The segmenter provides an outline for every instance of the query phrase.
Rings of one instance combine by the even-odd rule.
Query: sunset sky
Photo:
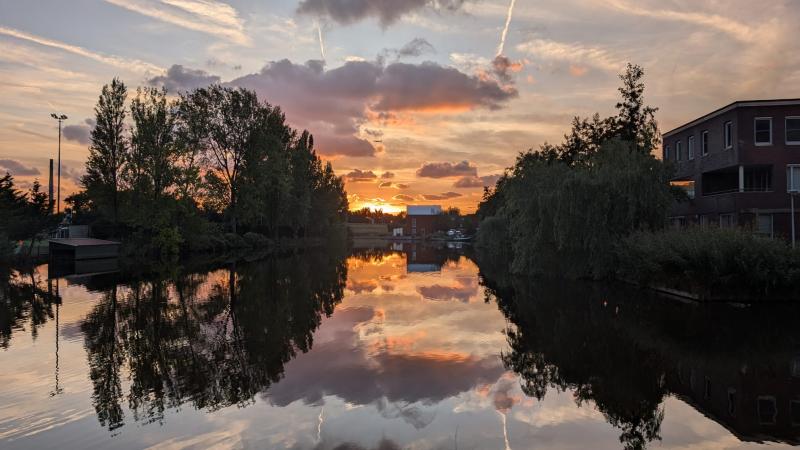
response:
[[[102,85],[118,75],[134,90],[138,85],[164,86],[173,92],[219,82],[256,90],[261,98],[284,109],[291,125],[314,132],[319,153],[346,179],[352,207],[371,206],[396,211],[410,203],[435,203],[474,211],[485,184],[491,184],[521,150],[560,140],[573,115],[611,114],[616,100],[617,75],[629,60],[646,68],[647,102],[660,108],[657,117],[663,131],[738,99],[800,97],[800,57],[797,30],[800,19],[800,0],[515,0],[357,0],[72,0],[0,0],[0,171],[11,171],[25,186],[35,178],[47,183],[47,160],[56,156],[57,124],[49,116],[52,111],[68,115],[62,148],[64,192],[74,192],[86,157],[92,110]]]

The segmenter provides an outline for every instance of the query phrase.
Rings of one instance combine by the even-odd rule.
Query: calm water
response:
[[[191,262],[182,267],[77,267],[77,271],[112,273],[61,276],[43,265],[31,273],[0,273],[0,318],[0,448],[147,448],[388,449],[677,448],[784,448],[800,440],[800,309],[787,307],[764,308],[693,305],[659,299],[625,288],[554,281],[511,280],[475,263],[460,250],[405,246],[391,250],[363,250],[339,256],[333,251],[245,262]]]

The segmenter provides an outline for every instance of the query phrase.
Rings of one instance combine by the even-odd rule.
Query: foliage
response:
[[[21,193],[15,186],[13,177],[8,173],[0,179],[0,260],[6,260],[10,258],[14,248],[11,241],[15,242],[29,239],[28,255],[39,238],[40,233],[54,224],[54,219],[50,212],[49,206],[50,202],[46,193],[42,191],[39,181],[35,180],[27,193]]]
[[[645,285],[655,284],[718,297],[745,298],[790,294],[800,279],[800,256],[784,242],[757,236],[747,230],[693,227],[686,230],[667,230],[656,232],[637,232],[621,241],[616,249],[620,275]]]
[[[95,111],[95,118],[96,124],[91,133],[91,144],[89,148],[89,156],[86,163],[86,174],[82,179],[82,183],[92,199],[100,206],[110,210],[114,223],[118,223],[119,215],[119,193],[124,164],[129,157],[128,152],[129,148],[128,141],[124,135],[126,112],[125,103],[127,96],[127,88],[118,78],[114,78],[111,84],[103,86]]]
[[[674,199],[669,187],[670,168],[650,154],[657,143],[657,126],[653,115],[656,110],[643,104],[643,71],[639,66],[628,65],[626,73],[620,76],[623,86],[619,89],[622,99],[617,105],[618,115],[603,119],[597,114],[590,119],[574,118],[571,133],[565,135],[563,144],[556,146],[545,143],[539,151],[530,150],[519,155],[514,166],[501,177],[494,188],[486,190],[476,215],[482,220],[477,244],[492,258],[509,253],[512,273],[529,273],[557,271],[576,276],[606,277],[613,274],[613,247],[615,242],[634,231],[662,228],[665,221],[664,213]]]
[[[129,107],[131,124],[127,127],[126,86],[115,78],[110,85],[104,86],[95,111],[98,125],[93,132],[83,191],[66,199],[76,214],[76,222],[89,222],[99,234],[131,240],[138,253],[174,254],[176,246],[190,250],[235,248],[249,245],[237,235],[250,232],[277,237],[281,234],[296,237],[324,233],[332,226],[343,221],[348,206],[343,183],[329,164],[324,165],[315,150],[313,136],[307,131],[298,132],[289,126],[280,108],[261,101],[252,91],[216,85],[191,91],[174,100],[168,98],[165,91],[152,88],[139,88]],[[235,236],[208,236],[228,231]]]
[[[613,243],[637,229],[659,229],[664,223],[663,213],[672,200],[668,185],[669,172],[663,164],[651,156],[634,151],[630,144],[616,140],[604,144],[592,158],[592,165],[569,166],[562,162],[550,163],[532,152],[519,156],[513,171],[502,185],[503,204],[496,215],[484,219],[479,232],[478,245],[496,255],[507,252],[512,254],[512,271],[516,273],[534,273],[549,270],[563,270],[572,275],[602,277],[608,276],[613,266]],[[515,243],[513,250],[507,247],[506,239]],[[564,264],[560,268],[553,262]]]

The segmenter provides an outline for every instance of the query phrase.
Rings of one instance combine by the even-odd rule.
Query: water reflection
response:
[[[318,253],[313,256],[298,256],[230,267],[203,274],[188,274],[169,279],[139,280],[111,288],[88,314],[82,326],[94,390],[93,401],[99,422],[113,430],[125,424],[121,402],[125,401],[136,422],[164,421],[164,411],[188,402],[196,409],[211,411],[233,405],[243,406],[253,402],[254,396],[282,378],[285,364],[297,354],[311,350],[314,332],[320,324],[322,315],[330,315],[342,298],[347,269],[342,259],[332,261]],[[121,378],[124,369],[130,380],[127,393],[123,392]]]
[[[0,265],[0,319],[0,349],[5,349],[10,346],[13,333],[24,331],[27,326],[34,341],[38,336],[39,329],[48,321],[55,317],[54,307],[60,303],[60,299],[51,281],[43,278],[41,274],[32,268],[22,271],[13,271]]]
[[[620,431],[619,439],[625,448],[640,449],[661,438],[661,427],[665,417],[664,400],[669,396],[676,396],[727,428],[743,441],[776,441],[798,444],[800,436],[800,330],[797,326],[798,308],[789,306],[739,307],[724,305],[701,305],[661,299],[626,287],[548,280],[508,280],[494,281],[484,276],[484,283],[513,325],[507,332],[510,349],[503,357],[505,365],[519,375],[524,393],[541,401],[552,389],[573,391],[576,404],[593,403],[608,422]]]
[[[48,267],[5,272],[0,279],[0,343],[0,447],[139,448],[156,445],[295,449],[496,448],[643,448],[657,441],[664,447],[749,448],[749,442],[772,441],[797,444],[800,400],[800,332],[793,324],[798,308],[706,306],[665,301],[625,287],[546,280],[512,280],[488,265],[477,268],[467,248],[402,244],[378,248],[334,249],[247,260],[190,261],[183,266],[124,263],[115,271],[94,269],[60,279],[48,278]],[[63,276],[53,267],[51,277]]]

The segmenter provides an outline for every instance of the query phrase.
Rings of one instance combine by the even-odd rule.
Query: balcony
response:
[[[739,165],[723,169],[707,172],[702,174],[702,195],[703,197],[741,192],[752,193],[760,192],[767,193],[773,191],[772,180],[772,166],[747,166],[740,169]]]

